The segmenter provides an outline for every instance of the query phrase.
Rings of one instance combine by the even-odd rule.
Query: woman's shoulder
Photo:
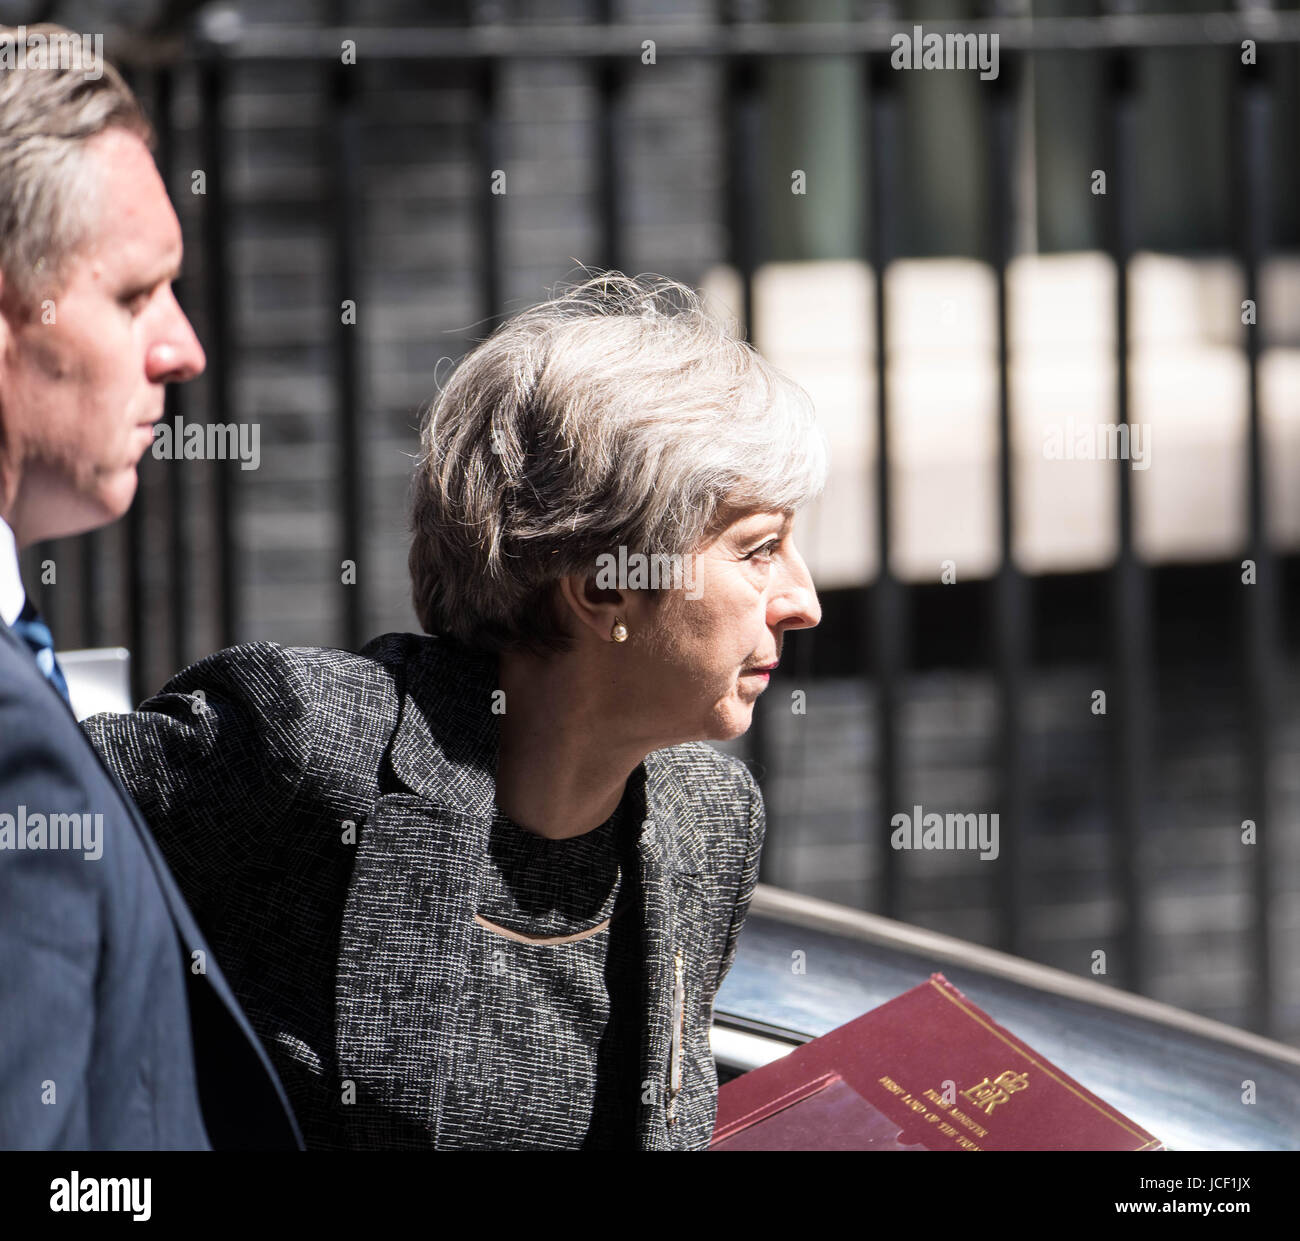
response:
[[[665,748],[654,753],[677,774],[697,780],[700,794],[720,797],[730,803],[739,799],[746,803],[755,796],[761,796],[757,783],[746,763],[738,757],[725,752],[707,741],[693,741]]]
[[[740,860],[754,854],[761,846],[765,828],[765,808],[758,783],[745,762],[705,741],[694,741],[655,751],[651,759],[692,805],[692,816],[700,829],[702,841],[711,849],[722,849]]]
[[[292,646],[266,641],[248,642],[214,651],[173,676],[161,690],[128,716],[97,716],[82,725],[92,738],[129,727],[137,732],[162,731],[172,743],[185,736],[228,744],[241,738],[257,738],[257,748],[272,767],[300,769],[322,751],[343,754],[352,746],[363,751],[370,740],[393,730],[399,716],[402,687],[413,669],[431,657],[428,641],[413,633],[391,633],[378,636],[359,651],[319,646]]]
[[[270,641],[256,641],[223,648],[194,663],[174,678],[173,682],[198,682],[213,678],[254,688],[268,683],[314,696],[336,693],[397,697],[409,668],[448,659],[437,639],[408,632],[393,632],[377,636],[359,650],[319,646],[292,646]]]

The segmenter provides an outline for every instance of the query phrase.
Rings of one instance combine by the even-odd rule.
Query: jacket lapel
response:
[[[498,684],[496,656],[427,638],[406,666],[400,713],[387,760],[398,791],[382,796],[358,843],[357,862],[345,909],[338,978],[340,1076],[357,1081],[359,1092],[398,1103],[402,1116],[383,1120],[383,1136],[390,1142],[427,1146],[434,1138],[452,1065],[451,1048],[478,894],[479,874],[494,813],[500,718],[492,709]],[[703,861],[702,846],[687,792],[661,755],[653,752],[631,775],[632,811],[640,816],[637,847],[645,970],[642,988],[643,1013],[636,1137],[639,1149],[672,1149],[676,1132],[667,1123],[675,947],[683,946],[674,932],[683,895],[698,894]],[[343,1063],[350,1047],[359,1063]]]
[[[633,775],[644,814],[637,846],[643,907],[642,933],[645,967],[644,1011],[648,1018],[644,1027],[637,1134],[639,1150],[677,1149],[683,1130],[679,1116],[687,1100],[678,1096],[678,1120],[670,1126],[668,1112],[674,1022],[675,950],[690,951],[685,938],[702,915],[700,882],[703,860],[699,832],[688,794],[661,753],[651,752]]]
[[[336,992],[338,1073],[353,1122],[361,1129],[348,1144],[436,1149],[438,1121],[449,1075],[473,915],[477,907],[479,870],[493,816],[498,726],[490,707],[497,683],[495,660],[472,651],[448,650],[441,640],[424,640],[400,669],[398,721],[380,778],[382,793],[361,833],[341,926]],[[347,1082],[354,1083],[355,1100],[346,1099]]]

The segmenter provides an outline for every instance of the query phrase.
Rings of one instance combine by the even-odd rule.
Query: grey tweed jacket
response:
[[[497,659],[440,638],[389,633],[358,652],[257,643],[222,650],[183,671],[132,715],[98,715],[83,727],[136,800],[287,1089],[309,1148],[435,1148],[481,865],[492,820],[499,716],[493,712]],[[755,883],[765,823],[762,797],[745,764],[697,741],[650,753],[633,774],[642,923],[644,1012],[637,1131],[638,1149],[704,1150],[715,1120],[717,1080],[708,1037],[715,995],[730,967]],[[682,951],[685,985],[680,1091],[670,1092],[674,1015],[674,957]]]

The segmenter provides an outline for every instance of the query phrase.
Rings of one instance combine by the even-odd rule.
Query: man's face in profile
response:
[[[61,290],[52,294],[53,322],[47,304],[23,314],[8,295],[0,303],[4,321],[0,381],[3,436],[0,448],[20,481],[9,519],[21,545],[82,532],[116,520],[128,510],[137,486],[136,464],[152,443],[152,428],[163,412],[165,383],[185,381],[203,372],[204,352],[170,288],[181,268],[181,228],[147,147],[134,133],[112,128],[87,142],[84,155],[99,186],[99,197],[86,241],[66,262]]]

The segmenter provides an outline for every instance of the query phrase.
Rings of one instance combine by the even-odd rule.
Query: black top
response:
[[[640,924],[634,824],[627,822],[627,797],[610,819],[585,835],[549,841],[495,812],[483,871],[448,1085],[438,1136],[439,1149],[634,1149],[642,1020]],[[523,942],[504,933],[508,932],[560,942]]]

